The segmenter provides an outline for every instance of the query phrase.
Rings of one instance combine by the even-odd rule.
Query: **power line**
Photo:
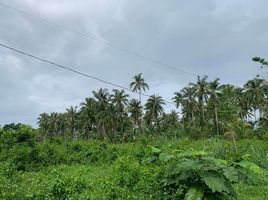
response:
[[[75,30],[66,26],[61,25],[53,22],[47,19],[31,14],[25,11],[0,2],[0,6],[2,6],[20,13],[27,16],[34,18],[58,28],[77,34],[88,39],[94,40],[100,43],[104,44],[113,48],[142,59],[146,60],[159,65],[187,74],[196,77],[198,77],[198,75],[188,71],[184,70],[173,65],[167,64],[158,60],[143,55],[119,46],[108,41],[107,41],[100,39],[97,38],[91,35],[78,31]]]
[[[106,84],[111,85],[115,87],[120,88],[124,90],[129,91],[129,92],[139,94],[139,92],[134,91],[124,86],[113,83],[109,81],[104,80],[95,76],[87,74],[88,73],[81,72],[72,68],[60,64],[54,63],[56,62],[50,61],[48,60],[25,52],[14,48],[1,43],[0,42],[0,46],[13,51],[21,54],[32,58],[38,60],[55,66],[72,72],[85,77],[93,79]],[[143,96],[150,97],[150,95],[142,93],[140,94]],[[174,103],[165,100],[164,99],[165,103],[172,104]]]

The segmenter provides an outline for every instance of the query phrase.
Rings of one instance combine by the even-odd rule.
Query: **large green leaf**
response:
[[[205,166],[203,162],[201,161],[203,160],[195,160],[185,159],[183,163],[181,163],[182,168],[185,170],[189,170],[198,171],[203,167]]]
[[[228,163],[228,161],[221,159],[217,159],[213,157],[206,157],[206,160],[208,160],[212,162],[218,166],[223,167],[225,167]]]
[[[166,162],[170,160],[176,158],[172,155],[170,155],[165,153],[161,153],[159,156],[159,160],[165,162]]]
[[[239,180],[239,174],[237,170],[233,167],[228,167],[230,168],[225,169],[224,173],[223,173],[227,179],[228,179],[232,182],[238,182]]]
[[[151,152],[154,154],[160,154],[161,153],[161,149],[151,146]]]
[[[207,186],[211,189],[214,194],[214,192],[218,192],[220,193],[225,192],[232,195],[235,195],[235,192],[232,187],[231,182],[227,179],[221,174],[217,172],[213,171],[209,172],[206,172],[200,175],[203,179]]]
[[[185,196],[184,200],[202,200],[202,199],[204,195],[204,190],[202,188],[198,187],[193,187],[189,189]]]
[[[194,150],[190,151],[185,151],[178,154],[179,159],[180,157],[183,158],[183,157],[188,158],[200,158],[207,155],[207,154],[206,152],[202,150],[198,151],[197,150]]]
[[[264,171],[258,166],[254,163],[249,161],[244,160],[242,161],[241,161],[238,163],[237,164],[242,167],[249,171],[251,171],[251,172],[259,174],[260,173]]]

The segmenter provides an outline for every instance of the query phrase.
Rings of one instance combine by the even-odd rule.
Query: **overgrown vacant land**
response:
[[[268,142],[256,138],[240,140],[236,143],[222,139],[201,139],[197,140],[187,139],[168,139],[162,136],[157,139],[151,136],[138,137],[136,141],[123,144],[112,144],[108,142],[98,140],[82,141],[65,140],[61,138],[56,138],[41,142],[35,141],[34,137],[35,131],[26,126],[21,126],[16,130],[1,131],[0,138],[0,159],[1,163],[0,172],[0,199],[121,199],[203,199],[230,199],[234,198],[248,200],[252,199],[265,200],[268,196]]]
[[[237,87],[229,84],[221,85],[218,79],[208,82],[207,77],[199,78],[196,83],[191,83],[180,91],[175,93],[173,100],[178,110],[165,113],[163,107],[166,102],[162,97],[154,95],[150,96],[145,104],[141,103],[143,93],[150,88],[139,73],[130,85],[131,89],[139,94],[139,100],[133,99],[129,100],[124,90],[113,90],[111,94],[106,88],[93,92],[93,96],[87,98],[81,103],[79,108],[73,106],[64,113],[42,113],[38,120],[39,128],[35,129],[21,124],[12,124],[4,125],[0,131],[0,199],[62,199],[157,199],[170,200],[175,199],[198,200],[215,199],[268,200],[268,105],[267,98],[268,88],[266,80],[257,78],[250,80],[242,87]],[[254,60],[266,65],[263,59],[258,58]]]

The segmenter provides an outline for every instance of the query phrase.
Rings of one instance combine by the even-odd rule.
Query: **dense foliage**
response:
[[[67,140],[63,138],[54,138],[44,141],[38,141],[36,130],[21,124],[18,129],[0,130],[0,199],[92,199],[198,199],[227,199],[232,197],[240,199],[265,199],[268,194],[268,146],[266,141],[255,139],[237,141],[236,147],[232,141],[220,139],[193,140],[187,139],[170,140],[163,136],[157,138],[152,136],[138,137],[135,142],[131,142],[124,144],[112,144],[106,141],[94,140],[80,141]]]
[[[129,95],[123,90],[114,89],[111,94],[107,89],[100,89],[97,91],[93,91],[93,97],[86,98],[79,108],[71,106],[65,113],[45,113],[41,114],[38,120],[40,134],[41,138],[46,138],[62,136],[66,138],[81,139],[97,138],[102,139],[107,139],[113,142],[120,141],[122,142],[134,140],[138,133],[144,134],[149,133],[171,133],[170,137],[185,135],[196,138],[207,137],[223,135],[227,132],[234,132],[237,137],[241,138],[250,137],[254,135],[261,137],[267,136],[268,120],[268,85],[264,79],[256,78],[245,83],[244,87],[239,87],[229,84],[220,84],[219,79],[210,82],[206,76],[202,78],[198,77],[197,83],[191,83],[180,91],[175,93],[173,101],[178,111],[173,110],[169,113],[165,113],[163,106],[167,103],[162,97],[155,95],[150,96],[143,106],[141,102],[141,92],[149,89],[148,85],[142,77],[142,73],[134,77],[134,81],[130,85],[134,92],[138,93],[140,99],[129,99]]]
[[[219,200],[223,199],[260,200],[267,199],[268,195],[268,85],[265,79],[256,78],[245,83],[243,87],[220,83],[218,78],[210,82],[207,77],[198,77],[197,83],[191,83],[179,91],[174,93],[173,102],[177,110],[166,113],[163,106],[167,103],[161,96],[151,95],[143,105],[141,96],[150,88],[142,76],[142,73],[133,77],[130,87],[138,95],[139,99],[129,99],[129,95],[123,90],[114,89],[111,93],[106,89],[101,88],[97,91],[93,91],[93,96],[87,98],[78,106],[72,106],[63,113],[42,113],[38,119],[39,128],[35,129],[23,124],[8,124],[0,128],[0,199],[8,200],[19,199],[25,200],[36,199],[58,199],[62,200],[73,199],[152,199],[171,200],[175,199],[196,200]],[[256,56],[253,60],[267,67],[267,61]]]

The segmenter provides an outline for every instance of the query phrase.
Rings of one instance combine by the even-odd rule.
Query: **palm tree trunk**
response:
[[[142,106],[141,97],[141,89],[139,89],[139,97],[140,103]]]
[[[139,124],[141,133],[143,133],[143,126],[142,128],[143,119],[141,115],[140,120],[140,126]],[[141,89],[139,89],[139,96],[140,104],[142,107],[141,96]]]
[[[202,106],[202,116],[203,124],[205,121],[205,115],[204,106]]]
[[[104,122],[102,125],[102,133],[104,139],[106,136],[106,132]]]
[[[219,137],[219,130],[218,117],[217,109],[215,106],[215,116],[216,128],[217,134]]]
[[[205,116],[204,107],[203,104],[201,108],[202,112],[202,117],[200,125],[201,125],[201,136],[205,136],[205,130],[204,132],[205,122]]]
[[[259,108],[259,120],[262,116],[262,112],[263,114],[262,108]]]

